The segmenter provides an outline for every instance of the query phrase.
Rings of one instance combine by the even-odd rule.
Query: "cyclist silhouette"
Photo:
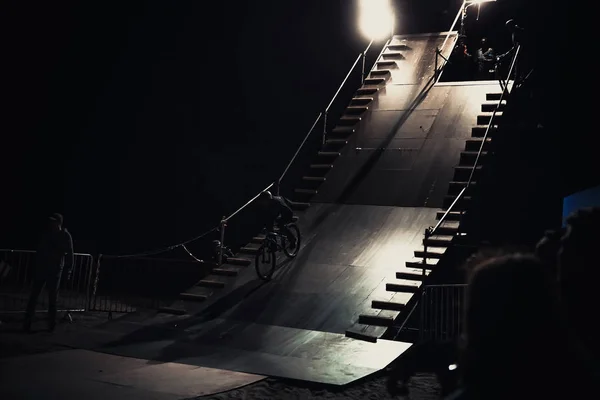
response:
[[[289,229],[287,225],[293,222],[293,211],[289,205],[289,201],[282,196],[276,196],[267,190],[261,193],[259,199],[259,203],[262,209],[262,213],[261,220],[264,221],[264,228],[269,232],[273,232],[276,224],[280,231],[280,232],[288,238],[291,248],[295,248],[296,244],[296,238]]]

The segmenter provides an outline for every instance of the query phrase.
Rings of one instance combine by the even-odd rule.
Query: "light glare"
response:
[[[391,36],[394,26],[394,16],[392,7],[389,0],[360,0],[359,5],[359,26],[363,35],[372,40],[381,40]]]

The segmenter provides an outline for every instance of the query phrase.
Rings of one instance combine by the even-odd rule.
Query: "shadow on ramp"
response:
[[[401,116],[399,120],[392,128],[389,135],[382,142],[377,151],[372,153],[336,199],[334,203],[346,203],[354,193],[356,189],[365,179],[377,164],[386,149],[392,142],[395,137],[398,130],[404,124],[419,105],[420,105],[436,82],[436,75],[433,75],[421,89],[412,102],[408,106],[406,112]]]

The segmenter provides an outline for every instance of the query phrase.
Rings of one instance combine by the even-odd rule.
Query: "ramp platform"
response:
[[[402,294],[408,298],[413,294],[388,292],[385,286],[399,270],[407,269],[404,265],[421,241],[422,231],[435,219],[436,209],[326,204],[313,204],[301,217],[298,223],[303,234],[303,244],[297,258],[281,262],[271,282],[263,282],[258,279],[253,267],[246,268],[235,280],[229,291],[195,315],[179,316],[162,315],[143,319],[133,316],[107,323],[103,329],[106,334],[100,342],[87,346],[98,351],[165,362],[174,362],[212,368],[331,384],[344,385],[383,369],[409,347],[409,343],[381,341],[370,343],[345,337],[345,330],[354,323],[360,314],[370,310],[373,301],[385,301]]]

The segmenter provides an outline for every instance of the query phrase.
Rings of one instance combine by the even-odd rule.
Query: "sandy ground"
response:
[[[339,391],[333,391],[321,388],[309,387],[300,383],[292,383],[270,378],[252,385],[225,393],[197,398],[202,399],[227,400],[232,399],[265,400],[270,399],[293,400],[322,399],[340,400],[344,399],[351,400],[405,399],[422,400],[441,399],[441,390],[434,375],[420,374],[412,378],[409,385],[409,395],[405,397],[391,397],[386,390],[386,377],[379,377],[367,380],[351,385]]]
[[[348,386],[340,390],[334,390],[313,384],[269,378],[263,381],[238,389],[216,395],[204,396],[196,399],[228,400],[233,399],[251,399],[262,400],[273,399],[292,400],[325,399],[339,400],[344,399],[351,400],[402,399],[425,400],[441,399],[441,389],[434,374],[419,374],[412,378],[409,385],[409,395],[405,397],[391,397],[386,390],[386,376],[373,377]],[[107,318],[105,313],[74,314],[75,322],[71,324],[62,320],[55,333],[44,332],[45,321],[38,321],[33,328],[39,332],[33,335],[27,335],[20,332],[21,321],[11,318],[0,323],[0,358],[54,351],[66,350],[66,347],[52,343],[52,335],[59,335],[61,331],[83,329],[107,322]]]

